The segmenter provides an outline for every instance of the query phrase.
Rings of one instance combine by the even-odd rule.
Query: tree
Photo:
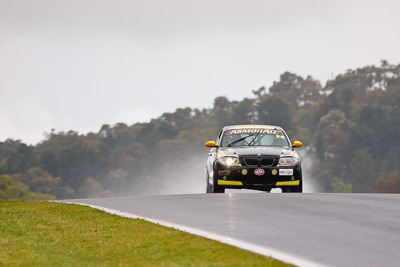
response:
[[[82,139],[84,139],[84,136],[79,136],[77,132],[73,131],[54,133],[53,129],[52,132],[47,140],[37,145],[36,149],[38,152],[47,151],[51,151],[57,155],[59,155],[63,149],[64,150],[67,147],[71,147],[82,143]]]
[[[372,157],[367,148],[363,148],[356,151],[351,161],[350,168],[351,170],[350,175],[350,179],[353,185],[353,192],[374,192],[377,180],[377,167]]]
[[[291,129],[291,110],[288,104],[282,100],[277,98],[268,98],[257,104],[256,108],[258,116],[259,123],[264,124],[280,126],[287,130]]]
[[[60,183],[61,185],[62,179],[59,177],[53,177],[51,174],[39,167],[32,167],[27,171],[23,173],[17,175],[18,180],[28,185],[30,190],[35,192],[48,193],[54,193],[52,192]]]
[[[321,89],[322,89],[320,83],[309,76],[305,79],[295,74],[288,72],[286,72],[280,76],[280,82],[274,82],[273,86],[269,90],[271,96],[278,98],[284,99],[295,107],[300,107],[310,105],[320,100],[322,97],[320,93]]]
[[[38,165],[38,161],[34,153],[34,147],[21,143],[18,147],[16,152],[15,152],[6,160],[6,164],[2,168],[4,173],[11,174],[15,174],[23,172],[29,169],[30,168]]]
[[[213,119],[216,121],[217,127],[217,128],[221,128],[227,125],[228,125],[232,124],[233,120],[232,103],[225,97],[220,96],[214,99],[214,106],[212,110]]]
[[[349,88],[345,88],[340,92],[338,97],[339,103],[339,109],[341,110],[348,116],[350,115],[351,107],[351,103],[353,102],[354,98],[354,92]]]
[[[20,182],[15,178],[9,175],[0,175],[0,199],[13,200],[19,199],[22,200],[53,200],[56,198],[52,195],[48,194],[35,193],[30,191],[28,187],[24,184]]]
[[[137,138],[138,141],[143,144],[147,147],[151,149],[152,148],[156,145],[158,141],[157,138],[157,128],[155,124],[155,122],[145,123],[139,134]]]
[[[321,144],[321,140],[316,139],[319,143],[320,148],[325,147],[325,154],[327,154],[331,157],[345,159],[348,152],[345,148],[346,148],[347,144],[347,134],[349,130],[353,125],[353,124],[345,115],[342,111],[336,110],[332,110],[326,115],[322,117],[318,124],[318,132],[317,136],[321,134],[323,141]]]
[[[233,117],[232,119],[234,124],[250,124],[251,120],[255,119],[254,116],[255,111],[254,100],[247,98],[246,98],[236,104],[233,108]]]
[[[284,72],[280,77],[280,81],[278,82],[274,82],[272,87],[270,87],[269,91],[272,96],[279,97],[283,97],[286,95],[295,88],[298,87],[298,83],[304,80],[303,79],[303,78],[295,74],[288,72]]]
[[[381,193],[400,193],[400,175],[399,171],[397,171],[393,173],[390,173],[386,179],[383,177],[381,177],[377,183],[376,190],[376,192]]]
[[[137,134],[129,127],[125,124],[121,123],[117,123],[112,129],[113,133],[113,136],[115,136],[115,145],[123,147],[128,146],[134,142],[136,138]]]
[[[338,193],[351,193],[352,191],[352,184],[350,183],[346,183],[344,182],[340,179],[336,177],[332,183],[331,181],[331,186],[333,190],[333,192]]]
[[[174,128],[173,126],[163,121],[162,121],[157,129],[157,136],[159,140],[166,140],[175,138],[179,132],[179,131]]]
[[[380,106],[371,107],[369,106],[361,106],[357,111],[354,122],[356,123],[350,132],[350,143],[352,146],[352,150],[354,151],[360,148],[366,147],[370,148],[370,152],[374,158],[384,158],[387,154],[392,146],[395,145],[396,141],[392,136],[393,129],[392,128],[393,125],[389,122],[389,117],[386,109]]]
[[[264,95],[266,94],[266,89],[263,85],[263,87],[261,87],[257,90],[252,90],[253,94],[257,96],[259,98]]]
[[[57,158],[57,155],[52,151],[45,150],[47,151],[43,151],[40,157],[40,163],[44,170],[48,171],[50,173],[54,176],[57,176],[59,171],[59,166]]]
[[[0,142],[0,166],[6,163],[5,160],[6,159],[12,156],[12,154],[16,152],[21,143],[18,139],[17,141],[10,139],[8,139],[4,142]]]
[[[258,123],[282,126],[288,131],[291,137],[303,141],[306,153],[314,153],[319,160],[314,160],[312,172],[321,187],[327,192],[374,191],[376,177],[381,177],[376,190],[388,191],[387,186],[397,180],[395,173],[400,169],[400,66],[383,62],[381,67],[369,66],[347,72],[336,77],[321,88],[320,82],[308,75],[306,79],[287,71],[270,87],[263,87],[253,91],[254,97],[233,101],[224,96],[215,97],[213,107],[204,109],[179,108],[147,123],[103,125],[98,133],[79,134],[75,131],[57,132],[53,129],[43,142],[33,147],[10,139],[0,143],[0,174],[12,174],[13,179],[21,179],[13,184],[7,194],[25,196],[22,180],[32,191],[49,192],[59,198],[72,198],[82,196],[99,196],[130,193],[143,194],[145,188],[155,188],[172,176],[176,179],[176,170],[187,170],[182,177],[194,171],[199,174],[204,167],[205,148],[204,142],[215,138],[224,125]],[[248,114],[252,114],[250,122]]]
[[[164,113],[162,117],[164,121],[170,125],[174,126],[177,131],[184,129],[185,125],[191,120],[192,116],[192,110],[188,107],[183,109],[182,108],[178,108],[174,113]]]
[[[70,148],[67,148],[62,151],[60,155],[59,166],[59,176],[62,177],[64,186],[68,186],[76,190],[80,188],[83,184],[85,180],[93,171],[94,155],[94,151],[83,146],[78,144]]]

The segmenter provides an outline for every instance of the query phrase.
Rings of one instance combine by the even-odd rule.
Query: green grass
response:
[[[52,202],[0,201],[0,266],[291,266],[281,262],[242,250],[231,246],[165,227],[160,226],[141,220],[124,218],[108,214],[102,211],[79,205]]]

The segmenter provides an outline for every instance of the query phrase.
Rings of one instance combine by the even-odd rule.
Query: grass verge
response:
[[[102,211],[84,206],[53,202],[25,201],[0,201],[0,266],[292,266],[273,259],[254,254],[234,247],[169,228],[160,226],[141,220],[124,218],[108,214]]]

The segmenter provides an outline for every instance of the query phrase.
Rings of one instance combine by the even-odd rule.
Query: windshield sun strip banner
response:
[[[244,129],[233,129],[227,130],[224,134],[225,136],[239,134],[266,134],[277,135],[281,132],[279,130],[273,129],[261,129],[248,128]]]

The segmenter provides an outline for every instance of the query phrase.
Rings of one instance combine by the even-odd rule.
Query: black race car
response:
[[[207,171],[206,175],[207,193],[224,193],[226,188],[242,189],[241,188],[269,191],[273,188],[281,188],[283,192],[302,192],[302,178],[301,159],[294,148],[302,147],[302,143],[298,141],[291,143],[286,133],[281,127],[265,125],[237,125],[233,126],[227,126],[222,129],[216,141],[209,141],[204,145],[211,148],[207,161],[206,166]]]

